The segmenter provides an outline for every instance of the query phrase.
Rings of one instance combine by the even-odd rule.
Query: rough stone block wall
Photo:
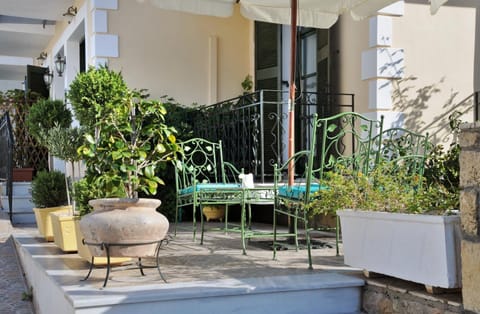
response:
[[[475,123],[462,125],[459,141],[461,147],[460,160],[460,186],[461,190],[460,199],[460,206],[462,230],[462,243],[461,247],[462,267],[462,288],[463,306],[466,313],[480,313],[480,228],[479,226],[480,216],[480,121]]]
[[[434,295],[430,295],[424,291],[424,287],[421,285],[416,286],[414,285],[402,287],[400,284],[390,285],[378,280],[367,280],[366,284],[363,289],[363,294],[362,307],[363,311],[369,314],[391,314],[395,313],[402,314],[458,314],[463,313],[462,304],[459,302],[451,301]]]

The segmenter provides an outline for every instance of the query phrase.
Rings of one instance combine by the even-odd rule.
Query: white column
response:
[[[396,79],[400,79],[404,77],[405,58],[404,49],[400,48],[392,47],[393,39],[393,19],[403,15],[404,9],[404,1],[399,1],[379,11],[377,16],[371,17],[369,21],[369,49],[362,52],[362,64],[361,79],[368,81],[369,88],[368,107],[373,111],[366,115],[378,119],[382,114],[385,118],[384,128],[401,125],[403,120],[403,114],[398,112],[393,112],[393,102],[392,98],[393,88],[392,81]]]

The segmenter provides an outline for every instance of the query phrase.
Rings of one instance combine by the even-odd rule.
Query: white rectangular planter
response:
[[[451,288],[461,287],[460,238],[460,216],[442,216],[407,214],[367,211],[342,210],[336,213],[340,216],[345,264],[370,271],[434,287]]]

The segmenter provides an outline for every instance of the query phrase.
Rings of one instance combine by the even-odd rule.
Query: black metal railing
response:
[[[261,90],[253,93],[230,99],[203,108],[196,119],[194,126],[195,135],[214,141],[222,140],[226,160],[249,173],[253,173],[257,182],[269,182],[273,180],[273,164],[282,164],[288,157],[287,153],[288,133],[288,91]],[[320,117],[326,117],[344,111],[354,111],[354,94],[316,93],[302,92],[296,94],[295,107],[295,150],[309,149],[313,114],[317,113]]]
[[[13,161],[14,140],[13,136],[13,132],[8,111],[3,116],[0,121],[0,181],[6,182],[6,193],[8,197],[9,213],[9,217],[12,222],[12,199],[13,195],[12,190],[12,183]]]

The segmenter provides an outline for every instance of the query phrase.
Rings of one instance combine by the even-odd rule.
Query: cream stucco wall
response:
[[[479,58],[480,52],[475,48],[476,38],[480,38],[479,23],[477,19],[480,2],[464,1],[461,6],[449,5],[442,6],[436,15],[431,15],[429,5],[406,0],[399,16],[390,16],[392,23],[392,41],[389,48],[403,50],[403,57],[400,63],[402,78],[392,80],[392,107],[369,108],[369,80],[362,80],[362,52],[375,49],[369,46],[369,20],[355,21],[347,15],[341,17],[338,24],[339,36],[338,57],[340,68],[339,91],[355,94],[355,108],[357,112],[369,113],[377,117],[381,114],[390,115],[389,125],[399,125],[422,133],[429,132],[434,142],[447,144],[452,139],[446,136],[449,132],[448,117],[453,111],[458,110],[466,114],[461,118],[466,121],[473,120],[472,95],[475,90],[475,60]]]
[[[245,19],[238,12],[230,18],[216,18],[161,10],[151,5],[149,1],[119,0],[118,10],[108,10],[108,33],[119,35],[119,58],[109,58],[109,64],[113,69],[121,70],[129,86],[133,88],[147,88],[153,98],[167,95],[173,97],[182,104],[189,105],[193,103],[204,104],[237,96],[242,92],[240,84],[247,74],[253,74],[252,22]]]
[[[361,56],[363,51],[368,49],[368,43],[369,29],[368,20],[354,21],[349,14],[341,15],[338,22],[338,55],[337,55],[340,74],[339,77],[339,86],[338,90],[344,93],[353,93],[355,96],[355,111],[362,113],[368,112],[368,81],[361,81]]]
[[[406,113],[404,124],[421,132],[429,132],[435,141],[440,142],[445,139],[445,134],[449,132],[448,117],[453,111],[458,110],[465,113],[462,119],[468,121],[473,120],[472,101],[471,96],[475,90],[474,83],[475,54],[480,52],[475,51],[476,23],[476,8],[467,6],[461,7],[446,5],[439,10],[436,15],[430,15],[428,4],[424,5],[406,2],[404,17],[393,18],[393,46],[404,48],[405,54],[405,74],[403,79],[396,80],[394,86],[395,90],[393,96],[394,110]]]

